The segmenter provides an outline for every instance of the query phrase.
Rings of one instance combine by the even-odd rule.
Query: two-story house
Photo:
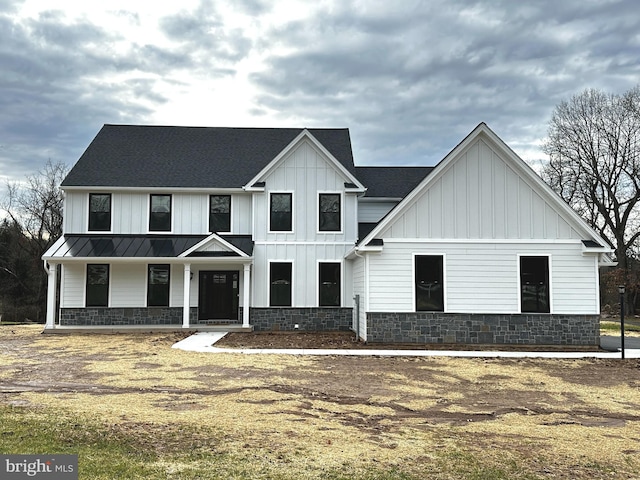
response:
[[[185,327],[213,325],[260,330],[354,330],[360,338],[372,342],[597,344],[599,320],[598,268],[612,264],[609,248],[539,177],[484,124],[478,126],[435,167],[355,167],[347,129],[284,129],[174,127],[105,125],[61,184],[65,195],[64,234],[43,257],[49,274],[47,329],[63,326],[175,325]]]

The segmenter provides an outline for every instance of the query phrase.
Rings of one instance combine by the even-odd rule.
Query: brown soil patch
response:
[[[369,357],[209,354],[185,352],[170,348],[183,334],[76,335],[64,336],[39,335],[38,329],[0,327],[0,403],[88,415],[124,432],[130,429],[152,432],[178,427],[205,428],[231,452],[251,452],[275,462],[286,459],[288,472],[307,472],[310,464],[319,470],[376,464],[381,469],[402,471],[420,478],[456,478],[454,460],[462,457],[507,471],[517,465],[518,478],[637,478],[640,471],[640,360],[549,359]],[[381,348],[356,342],[350,334],[231,334],[218,345],[269,348]],[[433,465],[448,469],[449,475],[438,475]]]

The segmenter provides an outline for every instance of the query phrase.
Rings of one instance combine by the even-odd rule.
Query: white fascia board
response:
[[[49,247],[46,252],[42,255],[41,259],[49,261],[50,260],[61,259],[64,257],[53,257],[51,253],[48,252],[54,252],[58,250],[65,242],[66,241],[63,234],[54,242],[54,244]]]
[[[62,264],[65,263],[88,263],[103,264],[126,263],[137,264],[141,263],[148,264],[175,264],[179,265],[190,264],[245,264],[253,261],[253,257],[189,257],[185,258],[177,257],[56,257],[54,263]]]
[[[349,189],[349,192],[358,193],[365,192],[366,189],[357,178],[348,171],[307,129],[305,129],[295,138],[267,165],[242,188],[247,191],[264,191],[264,187],[253,187],[254,184],[261,182],[263,178],[267,176],[272,170],[276,168],[279,162],[283,160],[285,156],[289,154],[302,139],[306,138],[332,162],[335,168],[339,170],[349,181],[357,186],[357,188]]]
[[[212,241],[216,241],[221,244],[225,247],[241,256],[241,257],[248,258],[248,255],[244,252],[225,240],[217,234],[213,233],[195,245],[179,255],[178,254],[178,258],[184,258],[196,251],[205,245]]]

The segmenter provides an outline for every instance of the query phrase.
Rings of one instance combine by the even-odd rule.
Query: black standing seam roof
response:
[[[254,177],[305,129],[299,128],[236,128],[112,125],[104,125],[62,183],[62,187],[69,186],[223,188],[240,188]],[[350,138],[348,129],[310,129],[310,133],[351,173],[355,174]]]

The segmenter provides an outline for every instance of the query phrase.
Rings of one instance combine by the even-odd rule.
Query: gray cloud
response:
[[[166,41],[159,43],[130,41],[123,32],[108,30],[98,18],[69,19],[67,12],[50,10],[33,19],[16,17],[21,1],[0,0],[0,176],[19,178],[40,168],[48,158],[74,163],[103,123],[151,123],[157,109],[172,102],[172,86],[187,93],[194,83],[236,78],[240,63],[254,54],[265,55],[265,65],[248,76],[256,91],[251,111],[246,112],[246,125],[254,125],[254,119],[277,113],[272,126],[350,127],[357,163],[436,163],[477,124],[484,120],[518,152],[535,152],[535,144],[544,136],[552,108],[561,100],[588,87],[621,92],[635,85],[640,77],[640,24],[635,0],[603,2],[585,0],[521,2],[503,0],[450,2],[445,0],[407,1],[399,5],[386,2],[328,2],[306,7],[309,17],[265,27],[261,22],[274,6],[269,0],[238,0],[226,5],[248,19],[244,28],[230,28],[219,1],[202,0],[195,9],[179,11],[160,19],[156,28]],[[135,28],[147,21],[140,11],[124,10],[110,12]],[[189,112],[175,122],[188,123]],[[256,37],[253,28],[267,29]]]

